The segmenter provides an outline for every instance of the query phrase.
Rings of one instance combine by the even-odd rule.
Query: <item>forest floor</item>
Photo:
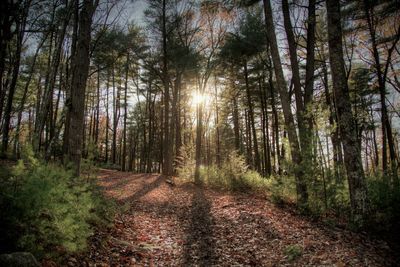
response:
[[[192,183],[177,182],[173,187],[166,182],[164,177],[154,174],[134,174],[102,169],[99,174],[98,178],[106,196],[116,200],[122,211],[116,215],[112,227],[95,234],[91,241],[89,253],[79,260],[80,264],[90,266],[311,266],[393,266],[397,265],[395,252],[391,251],[384,241],[372,240],[365,235],[333,227],[329,227],[296,214],[293,210],[276,206],[264,197],[241,193],[220,192],[197,186]]]

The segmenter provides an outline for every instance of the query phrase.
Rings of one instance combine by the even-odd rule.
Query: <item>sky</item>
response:
[[[117,22],[122,26],[133,22],[139,26],[145,26],[144,12],[147,6],[146,0],[122,0],[118,6],[114,10],[114,16],[118,16]],[[282,28],[283,26],[280,5],[275,3],[273,6],[274,12],[274,19],[277,28],[276,31],[278,39],[279,45],[282,48],[287,47],[286,41],[286,37]],[[286,75],[287,80],[290,79],[290,71],[284,66],[285,77]],[[396,98],[392,95],[388,95],[388,99],[395,104],[397,103]],[[286,58],[283,53],[288,52],[281,48],[281,58],[284,63]],[[393,123],[396,128],[400,127],[400,120],[394,119]],[[301,14],[296,14],[297,16],[300,15]]]
[[[123,10],[121,13],[120,18],[118,19],[120,24],[124,24],[127,22],[135,22],[137,25],[144,26],[144,11],[146,8],[147,4],[145,0],[124,0],[126,1],[124,5],[122,6]],[[117,9],[120,10],[120,8]]]

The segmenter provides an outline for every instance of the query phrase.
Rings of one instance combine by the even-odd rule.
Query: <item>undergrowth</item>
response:
[[[217,189],[235,191],[263,191],[263,189],[269,186],[270,181],[261,177],[257,172],[249,169],[243,157],[234,152],[232,152],[227,160],[224,162],[220,168],[214,165],[212,166],[201,166],[200,171],[200,178],[203,184],[212,188]],[[180,178],[188,180],[194,180],[193,174],[195,166],[193,161],[189,159],[190,160],[186,160],[185,164],[178,169],[178,174]]]
[[[200,167],[200,178],[203,184],[214,189],[244,192],[257,192],[268,196],[273,203],[280,205],[291,203],[296,203],[297,196],[295,179],[292,172],[293,167],[286,163],[285,168],[289,171],[282,175],[275,174],[268,177],[263,177],[257,172],[248,168],[245,158],[234,151],[225,159],[220,167],[213,165]],[[311,173],[305,173],[305,178],[307,182],[309,199],[307,209],[300,209],[302,213],[315,218],[322,218],[330,227],[338,224],[347,223],[351,215],[349,191],[347,181],[343,173],[339,176],[329,171],[325,171],[320,168],[314,168]],[[366,175],[371,210],[367,227],[374,231],[381,232],[390,232],[400,220],[400,189],[394,187],[390,177],[384,177],[381,173]],[[178,176],[182,179],[194,181],[194,174],[195,162],[191,156],[193,151],[189,150],[182,150],[183,160],[178,170]]]
[[[302,247],[298,245],[290,245],[285,248],[284,253],[287,258],[289,262],[293,262],[294,261],[302,255],[303,251]]]
[[[3,187],[0,194],[0,217],[2,218],[0,228],[1,232],[0,236],[1,252],[8,252],[18,250],[24,250],[32,252],[38,259],[49,256],[56,257],[64,254],[83,251],[86,247],[87,240],[92,234],[95,227],[106,226],[113,217],[113,204],[102,197],[95,183],[92,168],[90,171],[92,175],[85,175],[86,179],[74,177],[71,172],[56,164],[42,162],[35,158],[30,149],[25,149],[22,159],[13,167],[7,169],[7,174],[1,176],[1,183]]]

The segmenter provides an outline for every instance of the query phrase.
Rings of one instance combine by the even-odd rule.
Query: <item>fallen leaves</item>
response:
[[[99,177],[99,182],[104,188],[106,195],[115,199],[122,205],[129,205],[127,210],[115,218],[113,227],[105,232],[99,232],[93,237],[89,253],[80,260],[90,266],[300,266],[308,265],[347,266],[392,266],[396,264],[394,254],[384,242],[370,240],[365,235],[357,234],[341,229],[329,229],[286,210],[279,208],[262,198],[241,194],[235,195],[199,188],[192,184],[180,184],[177,180],[174,187],[169,185],[162,176],[145,174],[141,175],[102,170]]]

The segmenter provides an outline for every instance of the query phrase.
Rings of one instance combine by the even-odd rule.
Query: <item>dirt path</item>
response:
[[[341,230],[322,227],[288,211],[279,208],[264,199],[242,194],[237,196],[196,187],[191,183],[169,186],[161,176],[149,174],[129,174],[107,170],[101,170],[98,180],[108,196],[116,199],[126,210],[114,220],[114,226],[109,232],[97,234],[93,239],[89,256],[82,263],[86,262],[92,266],[305,266],[395,266],[394,255],[384,242],[372,241],[362,235]]]

